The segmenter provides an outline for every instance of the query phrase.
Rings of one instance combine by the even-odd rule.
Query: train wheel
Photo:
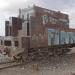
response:
[[[22,57],[20,58],[22,62],[26,62],[27,58],[28,55],[24,53],[20,56]]]
[[[63,54],[63,49],[61,48],[62,49],[57,49],[56,52],[57,56],[62,56]]]
[[[54,52],[53,49],[49,48],[48,49],[48,56],[54,56]]]

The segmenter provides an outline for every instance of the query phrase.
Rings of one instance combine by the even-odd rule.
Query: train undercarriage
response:
[[[28,59],[28,61],[33,60],[44,57],[55,56],[61,56],[65,54],[66,54],[72,50],[69,48],[75,47],[75,44],[71,44],[57,45],[49,46],[45,47],[31,48],[27,47],[26,49],[21,47],[21,46],[18,45],[19,42],[19,45],[21,40],[18,41],[18,38],[14,39],[13,38],[11,39],[5,38],[5,40],[3,40],[3,43],[6,43],[0,46],[0,51],[5,53],[4,54],[4,55],[8,55],[8,57],[13,58],[13,60],[24,62],[26,62]],[[10,46],[5,46],[8,44]]]
[[[44,57],[55,56],[62,56],[69,53],[70,52],[72,47],[75,47],[75,44],[64,44],[66,45],[62,45],[58,46],[60,45],[52,46],[44,47],[34,48],[28,49],[28,57],[33,60]]]

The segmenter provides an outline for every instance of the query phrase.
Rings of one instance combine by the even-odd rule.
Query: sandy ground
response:
[[[69,55],[65,55],[60,57],[56,56],[58,57],[48,57],[38,61],[32,62],[29,64],[22,66],[11,68],[3,70],[0,71],[0,75],[73,75],[75,72],[75,53]],[[74,48],[73,49],[74,51]]]

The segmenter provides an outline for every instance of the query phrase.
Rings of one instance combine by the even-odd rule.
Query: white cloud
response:
[[[6,0],[1,0],[0,3],[0,9],[2,9],[8,6],[8,2],[4,1]]]
[[[8,19],[10,15],[11,16],[17,16],[18,14],[18,9],[20,8],[24,8],[28,5],[33,5],[34,4],[47,8],[60,11],[64,12],[68,14],[69,14],[70,18],[70,27],[75,27],[74,24],[75,24],[74,20],[75,22],[75,15],[74,17],[75,13],[75,3],[74,5],[75,1],[75,0],[56,0],[58,1],[54,0],[1,0],[0,3],[0,32],[1,30],[0,35],[4,35],[4,31],[3,33],[4,29],[4,21]]]

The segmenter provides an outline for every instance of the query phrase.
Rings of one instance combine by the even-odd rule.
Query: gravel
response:
[[[47,57],[43,59],[26,64],[28,65],[20,66],[16,67],[3,70],[0,71],[0,75],[75,75],[75,53],[71,53],[73,54],[70,54],[58,57],[59,56],[53,57]]]

